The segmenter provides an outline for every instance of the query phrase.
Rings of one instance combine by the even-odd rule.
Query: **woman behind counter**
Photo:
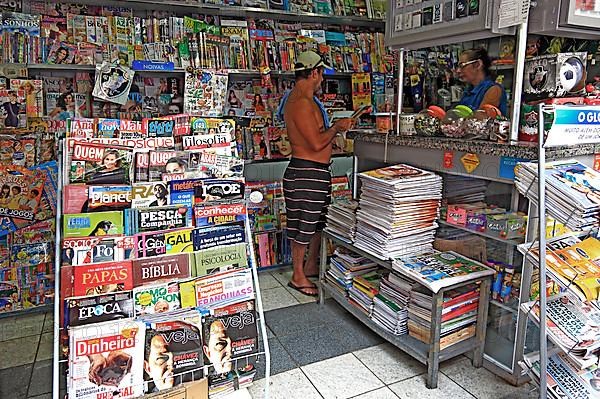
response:
[[[494,81],[491,77],[490,71],[491,61],[486,50],[481,48],[463,51],[459,57],[458,70],[459,78],[468,85],[459,104],[465,105],[469,107],[474,111],[481,108],[485,104],[496,106],[505,117],[507,113],[507,101],[506,94],[503,87]]]

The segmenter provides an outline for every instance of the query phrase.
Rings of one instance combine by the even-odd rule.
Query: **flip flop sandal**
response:
[[[299,292],[304,295],[312,297],[317,297],[319,293],[310,293],[303,290],[310,289],[317,289],[317,286],[313,284],[314,285],[306,286],[297,286],[291,282],[288,282],[287,286]]]

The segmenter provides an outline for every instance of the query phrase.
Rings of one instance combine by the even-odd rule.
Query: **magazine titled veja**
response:
[[[70,376],[69,399],[93,399],[113,397],[116,390],[119,398],[134,398],[144,394],[143,373],[144,343],[145,325],[132,319],[122,319],[122,320],[99,323],[87,326],[75,327],[69,330],[70,338],[69,368]]]

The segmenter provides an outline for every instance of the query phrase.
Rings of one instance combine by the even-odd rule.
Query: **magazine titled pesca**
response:
[[[70,348],[69,357],[69,399],[94,399],[106,397],[114,397],[116,391],[119,398],[134,398],[144,394],[143,375],[144,341],[145,325],[129,318],[119,320],[76,327],[69,329]]]

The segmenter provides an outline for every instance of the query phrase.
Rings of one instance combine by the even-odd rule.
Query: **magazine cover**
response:
[[[186,72],[185,77],[184,106],[184,113],[192,115],[200,115],[210,117],[215,117],[222,116],[226,102],[228,75],[217,74],[211,71],[205,70],[196,70],[192,72]]]
[[[0,165],[0,215],[6,217],[22,219],[30,221],[35,219],[36,212],[40,205],[44,188],[46,177],[43,171],[39,170],[31,171],[22,167],[16,166],[6,166]]]
[[[198,227],[205,227],[233,223],[237,223],[242,224],[246,218],[246,206],[242,203],[232,203],[230,204],[218,204],[216,205],[202,204],[194,206],[194,211],[195,225]]]
[[[201,316],[195,310],[190,312],[177,314],[169,321],[151,322],[146,332],[145,344],[146,350],[143,364],[145,373],[144,378],[147,385],[146,393],[156,392],[171,388],[182,383],[197,380],[203,378],[203,358]]]
[[[78,51],[76,46],[65,42],[55,41],[50,48],[47,59],[46,58],[46,63],[51,64],[71,64],[73,63]]]
[[[166,313],[180,308],[179,287],[177,282],[166,282],[164,283],[148,286],[141,286],[133,289],[133,294],[136,317],[141,315],[145,315],[159,313]]]
[[[130,290],[133,288],[132,265],[131,261],[121,261],[119,262],[107,262],[89,265],[75,266],[63,266],[61,269],[61,290],[65,298],[76,296],[83,296],[117,292]]]
[[[170,204],[170,195],[169,191],[170,187],[167,183],[161,182],[152,182],[146,183],[143,182],[139,183],[134,183],[132,187],[132,199],[131,208],[139,208],[162,207]]]
[[[191,271],[188,254],[175,254],[142,259],[135,259],[133,262],[133,270],[134,286],[140,286],[150,284],[161,280],[170,281],[176,281],[186,279],[191,276]]]
[[[127,236],[104,236],[100,237],[92,237],[64,238],[62,248],[62,265],[78,266],[102,262],[124,261],[133,257],[133,251],[135,247],[135,242],[133,237]]]
[[[108,212],[85,213],[75,214],[66,214],[63,218],[63,234],[65,238],[76,237],[85,237],[123,234],[124,230],[123,213],[119,211],[110,211]]]
[[[394,184],[406,180],[420,178],[433,175],[431,172],[426,171],[404,164],[399,164],[360,173],[358,176],[380,181],[383,183]]]
[[[127,147],[111,146],[106,145],[89,143],[78,141],[73,145],[73,151],[70,162],[69,179],[69,183],[104,184],[129,184],[131,180],[131,169],[133,157],[133,150]]]
[[[208,229],[197,228],[193,232],[194,251],[198,251],[226,245],[236,244],[245,242],[245,230],[243,226],[239,225],[225,225],[223,226],[218,226]]]
[[[247,268],[243,269],[231,270],[212,275],[209,275],[195,280],[194,284],[196,296],[197,305],[205,309],[220,306],[224,306],[244,300],[254,299],[254,289],[252,279],[251,270]]]
[[[134,71],[126,67],[119,65],[112,65],[108,63],[104,63],[100,65],[96,65],[96,70],[94,90],[92,94],[96,98],[106,101],[123,105],[127,102],[129,96],[129,92],[133,83]]]
[[[194,228],[184,228],[186,229],[172,230],[166,233],[165,234],[165,250],[167,254],[172,253],[188,253],[194,251],[193,240],[193,234]]]
[[[209,275],[223,271],[242,268],[248,265],[248,257],[246,251],[246,243],[240,243],[236,244],[216,247],[195,252],[193,254],[196,270],[196,274],[199,276]]]
[[[221,308],[212,310],[210,315],[203,319],[203,346],[205,358],[204,363],[211,366],[209,374],[222,374],[232,372],[234,360],[242,356],[250,355],[258,352],[258,332],[254,299]]]
[[[194,186],[194,196],[195,204],[199,204],[211,201],[244,199],[244,183],[242,180],[230,179],[205,179],[200,186]]]
[[[27,128],[26,102],[26,95],[24,90],[8,90],[4,89],[0,91],[0,128]]]
[[[190,153],[189,163],[190,168],[200,172],[208,178],[218,179],[237,178],[243,178],[244,164],[244,160],[235,156],[218,155],[220,154],[205,151],[204,151]]]
[[[192,227],[192,209],[184,206],[175,205],[162,207],[132,209],[134,224],[137,232],[141,232],[154,231],[187,227]]]
[[[152,257],[166,254],[165,239],[165,235],[167,231],[155,231],[151,232],[138,233],[134,235],[134,240],[136,244],[136,257],[139,258]]]
[[[66,300],[66,326],[74,327],[134,317],[134,306],[131,292],[114,293],[105,294],[88,297],[73,298]]]
[[[19,285],[18,281],[14,280],[15,281],[9,280],[0,282],[0,313],[9,312],[20,309],[21,305]]]
[[[35,136],[0,135],[0,164],[6,166],[14,165],[19,166],[30,167],[34,166],[37,162],[36,152],[38,143]]]
[[[26,79],[10,79],[10,89],[19,92],[23,92],[25,96],[25,113],[28,118],[44,117],[44,101],[43,82],[42,80]]]
[[[291,145],[287,133],[287,129],[284,127],[267,127],[269,146],[270,158],[274,159],[283,158],[287,158],[291,156],[292,152]]]
[[[132,319],[123,319],[96,324],[93,329],[86,326],[76,327],[69,330],[70,345],[69,362],[70,379],[69,399],[95,399],[103,397],[113,397],[116,391],[119,398],[134,398],[144,394],[143,379],[144,364],[142,360],[144,356],[144,341],[145,325]]]
[[[88,186],[88,192],[87,211],[90,212],[99,211],[122,210],[131,207],[132,199],[132,190],[131,186]]]
[[[160,150],[151,150],[149,153],[149,162],[148,166],[149,172],[149,181],[162,181],[163,174],[178,174],[183,173],[189,170],[189,153],[184,151]]]

